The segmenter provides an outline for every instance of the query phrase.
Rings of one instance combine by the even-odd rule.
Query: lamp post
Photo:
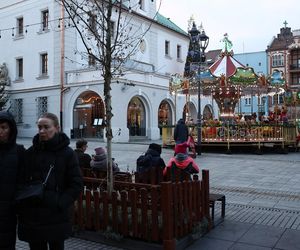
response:
[[[200,32],[197,28],[195,22],[193,22],[193,26],[189,32],[190,40],[190,44],[192,48],[193,53],[192,54],[192,64],[198,66],[194,69],[197,77],[198,99],[197,125],[197,151],[198,155],[201,155],[201,144],[202,137],[201,110],[201,68],[203,61],[204,63],[206,58],[205,55],[205,50],[207,47],[209,42],[209,38],[206,34],[201,24],[200,28]],[[191,69],[192,71],[192,66]]]

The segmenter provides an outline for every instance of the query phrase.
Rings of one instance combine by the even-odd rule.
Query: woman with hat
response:
[[[90,165],[93,170],[102,171],[104,172],[107,171],[107,155],[106,151],[103,147],[99,147],[95,149],[95,153],[96,153],[92,158]],[[113,172],[117,172],[120,171],[118,166],[117,165],[114,161],[114,158],[112,162]]]

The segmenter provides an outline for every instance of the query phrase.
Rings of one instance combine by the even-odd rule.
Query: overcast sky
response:
[[[210,37],[210,42],[207,50],[220,49],[223,47],[220,41],[225,33],[228,33],[229,39],[233,44],[233,51],[237,53],[261,51],[265,50],[272,39],[275,36],[280,32],[280,28],[284,26],[284,21],[287,20],[287,26],[293,30],[300,29],[300,0],[161,0],[161,7],[159,12],[170,19],[181,28],[186,31],[188,26],[188,20],[193,15],[198,27],[202,23],[206,33]]]

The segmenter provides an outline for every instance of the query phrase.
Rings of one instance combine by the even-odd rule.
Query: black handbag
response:
[[[15,200],[18,201],[24,200],[32,198],[41,198],[43,195],[44,189],[47,183],[49,177],[53,168],[54,168],[54,165],[51,164],[49,170],[45,179],[44,182],[38,182],[40,181],[30,183],[23,186],[18,190],[17,189]]]

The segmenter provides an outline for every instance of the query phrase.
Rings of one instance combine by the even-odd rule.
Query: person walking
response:
[[[51,113],[45,113],[37,120],[38,132],[33,139],[33,145],[26,151],[25,158],[26,163],[22,173],[24,177],[20,185],[30,181],[44,181],[49,173],[49,177],[45,187],[43,197],[24,199],[18,206],[18,236],[20,240],[28,242],[31,250],[47,250],[49,245],[49,250],[60,250],[64,249],[64,241],[72,234],[71,216],[72,205],[83,189],[83,182],[76,154],[69,146],[70,141],[66,134],[59,132],[59,124],[57,116]],[[53,166],[52,173],[48,170]]]
[[[183,119],[181,119],[183,118],[179,119],[175,127],[174,132],[174,137],[173,135],[176,144],[178,144],[186,142],[188,139],[189,133],[188,128]]]
[[[88,142],[84,139],[78,139],[76,143],[76,149],[74,150],[78,158],[80,168],[82,169],[85,168],[90,168],[91,156],[85,152],[88,146]]]
[[[13,117],[10,113],[5,111],[1,111],[0,114],[0,250],[14,250],[16,242],[16,215],[14,203],[15,194],[17,182],[18,172],[20,168],[21,163],[23,163],[24,159],[25,148],[21,145],[16,145],[17,127],[15,121]]]

